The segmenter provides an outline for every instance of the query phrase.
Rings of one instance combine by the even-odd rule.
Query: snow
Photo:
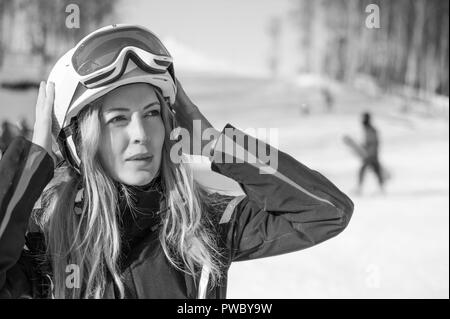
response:
[[[228,122],[242,129],[253,127],[277,127],[280,133],[279,148],[310,167],[320,171],[351,197],[355,204],[355,211],[347,229],[336,237],[314,247],[281,256],[235,263],[230,267],[227,298],[449,298],[449,177],[448,165],[449,159],[448,118],[422,117],[415,114],[400,114],[400,100],[390,97],[372,98],[346,87],[334,88],[336,107],[334,113],[326,113],[319,94],[309,84],[303,89],[294,88],[285,83],[259,80],[212,81],[202,89],[209,95],[201,96],[202,80],[187,77],[183,82],[187,92],[199,92],[193,98],[216,127],[221,128]],[[345,133],[361,139],[360,112],[371,110],[382,139],[381,160],[393,176],[388,186],[386,195],[379,194],[374,176],[368,173],[363,196],[353,195],[359,162],[341,141]],[[298,110],[303,103],[311,108],[310,116],[302,116]],[[220,98],[214,98],[216,90]]]
[[[175,67],[177,71],[190,72],[196,72],[214,74],[231,74],[244,76],[249,74],[250,71],[242,65],[234,65],[226,61],[219,58],[207,55],[183,43],[174,37],[172,36],[168,36],[161,40],[174,59],[175,63]]]
[[[336,105],[333,113],[327,113],[319,90],[313,87],[303,88],[286,82],[224,75],[213,77],[185,72],[177,72],[186,91],[218,130],[228,122],[239,128],[279,128],[279,148],[310,167],[320,171],[351,197],[355,204],[354,214],[347,229],[337,237],[311,248],[286,255],[232,264],[229,275],[228,298],[449,298],[449,136],[449,125],[447,117],[421,116],[416,113],[400,114],[401,101],[389,96],[371,97],[344,86],[333,89]],[[342,142],[342,135],[347,134],[361,139],[360,113],[366,110],[373,111],[375,124],[380,132],[382,140],[381,160],[393,176],[384,195],[378,193],[375,177],[368,174],[363,195],[357,197],[353,194],[359,162]],[[0,89],[0,117],[17,121],[24,115],[31,125],[33,120],[36,91],[10,92]],[[213,181],[217,187],[219,182],[210,175],[206,164],[197,168],[198,176],[206,183]],[[300,108],[303,104],[310,108],[310,115],[302,115]],[[224,188],[230,189],[234,187],[225,180]]]

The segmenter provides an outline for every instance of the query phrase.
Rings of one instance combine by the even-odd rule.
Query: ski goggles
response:
[[[147,30],[137,27],[128,27],[118,27],[97,33],[84,40],[76,47],[72,57],[72,66],[80,78],[80,82],[86,87],[90,89],[106,85],[115,81],[121,77],[125,71],[130,58],[139,68],[146,72],[154,74],[163,74],[168,71],[174,80],[173,60],[169,53],[160,40],[154,34]]]

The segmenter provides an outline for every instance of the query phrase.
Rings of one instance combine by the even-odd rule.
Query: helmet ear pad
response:
[[[60,150],[65,150],[63,156],[76,171],[80,173],[83,164],[81,160],[82,139],[81,138],[81,129],[80,125],[85,118],[91,114],[94,109],[99,110],[101,109],[101,103],[100,98],[85,106],[80,112],[77,116],[72,118],[70,123],[67,127],[63,129],[58,139],[58,142],[60,146]],[[77,160],[74,159],[74,156],[69,150],[68,144],[69,138],[73,144],[73,148],[76,153]],[[96,112],[99,123],[101,120],[99,116],[100,112]]]
[[[68,162],[70,166],[79,172],[79,165],[77,161],[79,158],[79,154],[80,154],[78,146],[79,142],[79,131],[78,122],[77,118],[72,118],[71,123],[67,126],[61,129],[58,135],[55,140],[59,151],[62,157],[62,159],[58,165],[62,165],[63,162]],[[78,158],[76,160],[70,150],[69,143],[75,147],[76,155]]]

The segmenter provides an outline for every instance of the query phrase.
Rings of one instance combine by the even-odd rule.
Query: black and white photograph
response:
[[[449,299],[449,0],[97,0],[0,0],[0,299],[174,299],[171,310],[163,313],[219,317],[243,314],[275,315],[281,308],[275,300],[388,299]]]

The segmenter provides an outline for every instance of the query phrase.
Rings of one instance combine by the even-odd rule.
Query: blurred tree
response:
[[[331,0],[295,0],[291,16],[298,27],[298,36],[301,55],[299,57],[304,63],[301,71],[320,73],[342,80],[351,81],[359,72],[376,78],[380,86],[386,89],[400,88],[406,86],[425,95],[429,93],[449,94],[449,21],[449,0],[443,0]],[[376,4],[380,9],[380,28],[368,28],[365,23],[368,14],[365,9],[371,4]]]
[[[25,40],[29,43],[30,49],[29,53],[41,57],[42,61],[42,67],[44,67],[56,57],[60,55],[71,46],[72,46],[86,34],[104,24],[114,13],[114,8],[117,0],[98,0],[94,1],[78,0],[0,0],[0,27],[2,24],[3,20],[6,15],[13,17],[20,12],[24,12],[27,18],[26,33],[29,38]],[[70,14],[66,12],[67,5],[77,5],[80,13],[80,28],[69,28],[66,24],[66,18]],[[1,40],[5,37],[0,37],[0,60],[5,51],[5,45],[1,45]],[[0,28],[0,36],[4,32]],[[14,32],[14,30],[9,30],[9,32]]]
[[[13,8],[14,0],[0,0],[0,69],[2,66],[6,49],[6,38],[7,38],[6,34],[9,30],[8,26],[6,22],[5,17],[6,16],[11,12]]]
[[[281,19],[278,17],[273,17],[269,22],[268,28],[267,32],[270,38],[269,57],[269,68],[273,77],[278,76],[279,70],[279,64],[281,57],[281,50],[280,46],[281,44],[280,40],[281,34]]]

